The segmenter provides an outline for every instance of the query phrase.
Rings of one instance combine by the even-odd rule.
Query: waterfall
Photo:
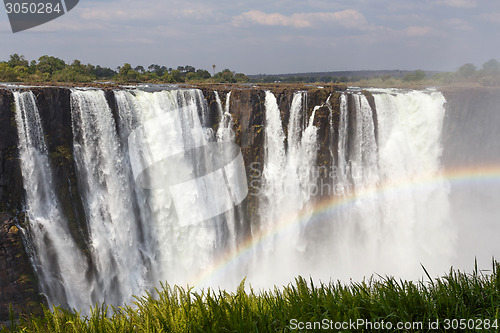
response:
[[[384,236],[383,241],[388,244],[385,255],[390,256],[395,261],[401,263],[401,270],[409,271],[410,260],[417,260],[427,263],[428,268],[437,269],[448,266],[454,250],[454,241],[457,231],[451,226],[449,200],[449,183],[440,177],[442,171],[441,160],[442,151],[441,136],[445,112],[444,105],[446,101],[440,92],[430,92],[413,91],[408,93],[386,94],[374,94],[375,102],[377,108],[379,141],[379,168],[380,178],[384,180],[388,186],[401,186],[401,182],[405,184],[419,184],[416,187],[385,191],[382,202],[384,227],[381,231]],[[434,181],[425,183],[429,178]]]
[[[145,158],[152,167],[148,168],[154,183],[143,195],[141,210],[146,210],[146,216],[150,216],[151,222],[143,228],[149,229],[151,248],[154,266],[158,268],[157,282],[167,280],[171,283],[186,283],[193,279],[209,266],[219,256],[236,246],[234,209],[227,209],[227,201],[216,202],[225,198],[220,185],[222,175],[217,173],[202,182],[196,180],[196,175],[205,175],[207,170],[215,168],[223,161],[231,161],[234,153],[234,147],[226,143],[235,143],[231,117],[227,111],[221,118],[216,139],[206,131],[201,122],[208,109],[199,90],[179,90],[152,93],[121,91],[115,93],[121,120],[136,119],[135,124],[129,121],[126,133],[134,133],[128,138],[129,151],[133,152],[135,146],[147,154]]]
[[[448,266],[455,248],[455,232],[450,220],[449,185],[441,176],[442,134],[445,98],[436,91],[371,90],[371,95],[350,91],[333,94],[320,106],[308,106],[308,92],[297,91],[282,111],[273,92],[265,91],[262,158],[247,168],[257,172],[258,182],[247,184],[242,153],[235,143],[234,122],[235,94],[227,93],[224,106],[216,92],[217,116],[212,115],[201,89],[182,89],[148,92],[134,89],[105,92],[101,90],[73,88],[70,95],[74,162],[89,236],[84,250],[76,245],[57,197],[43,129],[33,93],[14,93],[23,179],[26,195],[27,236],[33,249],[32,259],[44,292],[51,303],[83,310],[96,303],[122,305],[133,301],[132,296],[154,291],[160,282],[183,285],[198,283],[200,276],[229,257],[233,266],[205,284],[233,289],[245,276],[252,285],[265,288],[285,284],[298,275],[308,275],[321,280],[357,278],[377,273],[413,278],[421,274],[420,261],[430,269]],[[323,148],[331,158],[327,187],[320,186],[319,152]],[[252,186],[251,199],[257,203],[255,211],[246,212],[248,185]],[[320,141],[321,126],[329,127],[329,140]],[[325,108],[330,111],[327,124],[320,124]],[[242,257],[236,256],[247,244],[253,244]],[[249,230],[253,239],[244,239],[243,230]],[[112,110],[109,103],[113,97],[116,108]]]
[[[235,134],[233,130],[233,120],[230,111],[230,100],[231,92],[227,92],[224,110],[219,97],[216,91],[217,102],[220,113],[220,120],[216,135],[216,141],[220,143],[235,143]],[[240,206],[235,207],[236,211],[230,211],[225,214],[225,221],[219,221],[227,226],[227,231],[225,236],[227,240],[227,250],[234,250],[238,247],[237,240],[237,228],[240,223],[241,222],[237,220],[238,216],[243,216]],[[223,160],[231,160],[231,149],[227,149],[228,145],[221,145],[219,149],[222,149],[219,153]]]
[[[290,116],[288,124],[288,133],[286,145],[279,108],[276,98],[270,91],[266,91],[265,140],[265,151],[262,178],[262,187],[259,191],[260,197],[259,213],[261,222],[258,230],[253,234],[266,233],[275,229],[282,221],[284,215],[288,219],[294,219],[300,214],[304,214],[313,196],[314,185],[316,180],[315,174],[316,158],[318,148],[317,141],[317,128],[313,125],[314,111],[308,122],[305,111],[305,92],[296,92],[293,97],[290,109]],[[249,279],[259,285],[269,283],[285,283],[291,274],[298,274],[297,257],[302,256],[306,248],[306,241],[303,235],[303,230],[299,228],[292,231],[286,238],[276,237],[264,244],[255,255],[256,265],[249,273]]]
[[[266,91],[265,100],[265,133],[264,162],[262,178],[262,188],[258,191],[262,198],[259,206],[260,224],[257,230],[251,230],[255,235],[272,227],[273,222],[279,219],[279,208],[283,200],[284,188],[284,172],[286,164],[285,137],[282,127],[280,112],[276,98],[270,91]]]
[[[348,97],[344,92],[340,97],[340,122],[338,132],[338,144],[337,153],[338,151],[337,172],[338,184],[341,186],[337,188],[340,195],[344,194],[347,190],[344,186],[347,182],[347,175],[349,172],[348,158],[347,154],[348,150],[347,142],[348,134],[348,128],[349,124],[348,119],[348,103],[347,99]]]
[[[41,290],[46,296],[49,304],[59,305],[71,308],[79,308],[83,304],[91,304],[88,292],[88,284],[85,276],[88,270],[86,258],[81,254],[70,234],[67,223],[54,190],[52,170],[48,157],[48,152],[44,137],[44,133],[34,94],[30,92],[14,92],[14,97],[16,108],[15,118],[19,137],[19,146],[23,183],[26,195],[26,220],[28,227],[27,233],[34,251],[31,257],[41,285]]]
[[[217,141],[222,142],[235,142],[234,132],[232,128],[233,124],[233,120],[231,115],[229,111],[230,101],[231,92],[228,92],[226,97],[225,108],[223,112],[221,101],[217,92],[216,92],[216,99],[218,104],[218,108],[220,111],[220,120],[217,132]]]
[[[435,269],[449,265],[454,247],[455,229],[450,225],[447,181],[441,179],[441,147],[440,136],[444,115],[444,97],[438,92],[398,92],[374,91],[374,109],[370,104],[366,96],[360,93],[342,93],[339,98],[340,112],[338,131],[337,160],[332,161],[331,175],[334,186],[330,197],[335,208],[316,216],[306,210],[315,201],[310,189],[317,185],[316,154],[319,148],[316,139],[316,129],[312,124],[315,108],[309,122],[305,120],[303,93],[295,93],[290,109],[287,136],[284,135],[278,104],[273,93],[266,92],[265,154],[260,204],[260,233],[273,230],[283,217],[292,221],[300,217],[299,223],[282,235],[275,235],[255,253],[255,264],[248,280],[263,286],[276,283],[287,283],[285,278],[306,272],[313,276],[327,280],[334,276],[339,278],[362,277],[377,272],[412,278],[422,272],[418,262],[426,263],[427,267]],[[315,235],[307,230],[316,230]],[[433,180],[422,184],[427,179]]]
[[[92,290],[93,302],[101,303],[105,301],[115,304],[122,304],[131,300],[130,296],[147,288],[145,281],[146,272],[140,251],[136,212],[133,209],[133,194],[128,182],[127,169],[116,131],[116,125],[103,91],[99,90],[79,90],[73,89],[71,93],[72,123],[74,136],[74,156],[77,168],[79,185],[85,209],[90,237],[90,248],[97,276]]]
[[[340,206],[335,214],[334,231],[331,252],[336,254],[334,259],[341,272],[357,272],[361,276],[377,271],[411,278],[419,273],[419,268],[415,261],[424,263],[433,268],[444,267],[450,263],[454,245],[455,232],[449,221],[448,185],[446,181],[440,180],[441,164],[441,146],[440,137],[444,116],[444,98],[440,93],[377,91],[373,92],[377,117],[363,94],[342,94],[340,98],[340,118],[338,148],[338,158],[335,171],[336,195],[341,201],[347,200],[348,204]],[[424,183],[427,179],[433,180],[428,184]]]

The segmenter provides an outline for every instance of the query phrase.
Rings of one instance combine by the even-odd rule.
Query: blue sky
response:
[[[153,63],[173,67],[188,65],[211,70],[213,63],[221,70],[227,68],[248,74],[373,69],[397,69],[454,70],[460,65],[470,62],[479,66],[491,58],[500,59],[500,0],[422,0],[416,1],[394,0],[287,0],[270,1],[256,0],[249,1],[227,0],[80,0],[79,5],[67,14],[51,22],[30,30],[12,34],[5,10],[0,10],[0,59],[8,59],[9,54],[18,53],[31,60],[45,54],[57,56],[68,62],[78,58],[85,63],[99,64],[114,68],[126,62],[147,67]]]

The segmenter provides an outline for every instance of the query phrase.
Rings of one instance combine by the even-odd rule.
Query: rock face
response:
[[[13,96],[11,92],[6,90],[0,90],[0,212],[9,212],[14,213],[22,208],[21,204],[23,195],[20,170],[17,159],[17,143],[18,139],[15,125],[13,107]]]
[[[25,250],[22,238],[22,232],[19,228],[17,219],[5,213],[0,213],[0,321],[7,321],[11,310],[14,314],[23,313],[41,314],[42,310],[40,305],[44,302],[43,298],[38,292],[38,284],[30,262],[29,257]]]
[[[452,167],[477,165],[479,160],[481,164],[496,164],[500,162],[500,143],[497,138],[498,128],[498,124],[500,124],[500,89],[496,88],[484,88],[451,88],[443,89],[442,92],[447,101],[447,114],[444,122],[443,139],[443,144],[445,148],[443,155],[443,161],[446,166]]]

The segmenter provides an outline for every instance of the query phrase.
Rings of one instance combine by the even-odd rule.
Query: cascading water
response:
[[[333,239],[329,254],[340,272],[364,277],[374,271],[412,278],[422,272],[415,262],[426,263],[427,267],[437,270],[450,264],[454,247],[455,231],[449,220],[448,186],[446,181],[440,178],[441,166],[441,146],[440,137],[444,116],[444,97],[438,92],[398,92],[381,90],[373,92],[376,111],[376,118],[365,96],[361,94],[343,94],[340,98],[340,118],[338,148],[338,157],[334,171],[335,193],[338,203],[335,215]]]
[[[340,116],[341,114],[339,129],[338,142],[338,146],[337,150],[338,154],[337,166],[338,166],[337,172],[338,184],[342,185],[338,189],[341,194],[348,190],[343,187],[343,185],[347,184],[347,175],[349,172],[348,158],[347,154],[348,150],[347,143],[349,122],[348,121],[348,97],[345,93],[340,96]]]
[[[441,157],[442,153],[441,134],[445,112],[444,105],[446,101],[440,93],[415,91],[402,94],[374,94],[377,107],[379,142],[379,164],[380,176],[385,182],[384,186],[394,188],[384,192],[383,203],[383,218],[384,226],[381,231],[387,236],[384,241],[392,245],[386,250],[394,262],[399,262],[401,271],[410,271],[409,264],[411,260],[418,260],[434,270],[451,265],[456,232],[449,218],[449,183],[442,178]],[[419,184],[415,187],[408,185]],[[439,265],[435,265],[437,259]]]
[[[250,193],[258,199],[258,210],[248,217],[239,206],[245,195],[230,183],[247,187],[245,175],[233,172],[240,161],[234,153],[235,134],[229,92],[223,108],[219,95],[215,94],[218,110],[217,118],[211,115],[201,90],[187,89],[157,91],[123,90],[113,92],[117,108],[114,116],[103,91],[90,89],[72,89],[71,99],[74,160],[89,233],[87,255],[75,246],[56,198],[42,130],[34,97],[27,93],[15,93],[26,199],[35,253],[34,260],[50,303],[82,309],[96,303],[123,304],[166,281],[170,284],[198,283],[198,276],[232,253],[238,253],[242,241],[255,245],[222,276],[207,280],[205,285],[233,288],[245,277],[253,285],[266,288],[287,283],[299,274],[321,279],[358,278],[377,273],[414,277],[421,275],[420,262],[437,269],[448,266],[454,246],[454,230],[449,221],[448,186],[440,177],[441,135],[445,101],[441,93],[374,90],[372,103],[363,93],[341,92],[337,104],[331,97],[322,105],[329,108],[331,168],[326,187],[318,188],[321,173],[317,166],[320,147],[315,119],[319,105],[307,116],[307,92],[294,92],[285,133],[277,100],[273,93],[265,91],[264,150],[262,167],[246,166],[259,180],[250,184]],[[244,240],[238,233],[244,223],[254,240]],[[333,104],[339,105],[339,123],[334,125]]]
[[[167,172],[171,174],[165,179],[156,178],[151,180],[157,184],[145,193],[146,198],[141,209],[149,211],[145,214],[151,217],[151,221],[145,228],[152,230],[150,235],[153,239],[154,264],[159,270],[156,281],[184,284],[194,279],[218,257],[235,246],[234,211],[228,211],[223,214],[212,213],[214,198],[222,197],[220,185],[212,182],[194,184],[195,188],[190,190],[197,197],[206,198],[202,201],[192,202],[193,197],[186,197],[185,188],[173,193],[168,190],[170,184],[183,177],[193,179],[199,171],[215,163],[209,154],[202,154],[195,158],[176,155],[165,160],[170,149],[179,149],[179,153],[192,151],[196,147],[206,147],[219,142],[216,149],[222,149],[218,153],[222,160],[231,160],[226,158],[230,152],[224,142],[234,142],[234,134],[230,128],[232,124],[230,114],[222,116],[216,141],[212,132],[203,127],[200,120],[207,111],[206,102],[198,89],[184,91],[165,91],[153,93],[120,91],[115,93],[121,119],[137,119],[136,124],[128,123],[128,134],[135,127],[140,126],[142,133],[133,143],[138,144],[150,155],[147,159],[161,163],[168,163]],[[204,217],[200,218],[196,215],[197,211],[202,212]],[[167,116],[169,124],[163,121]]]
[[[317,128],[313,125],[314,111],[308,122],[303,108],[306,92],[298,92],[294,94],[290,109],[287,141],[286,146],[279,109],[276,98],[271,92],[266,91],[265,155],[261,183],[258,193],[260,201],[259,211],[260,223],[257,230],[253,230],[254,236],[273,232],[284,218],[293,220],[297,218],[298,214],[308,210],[307,205],[311,203],[313,187],[316,181],[315,171],[317,148]],[[300,267],[297,260],[302,257],[306,248],[306,242],[301,228],[297,228],[286,234],[286,240],[282,237],[274,237],[262,245],[255,253],[254,266],[249,273],[249,280],[263,286],[269,283],[285,283],[291,276],[299,274]]]
[[[19,146],[21,166],[26,197],[26,212],[29,236],[33,248],[32,259],[41,284],[41,288],[50,303],[72,308],[78,308],[82,305],[91,303],[88,293],[88,285],[85,275],[88,268],[85,257],[81,254],[70,234],[67,223],[54,190],[52,170],[49,162],[47,149],[44,137],[44,133],[34,94],[30,92],[14,92],[16,111],[15,117],[19,136]]]
[[[224,112],[221,103],[218,93],[216,91],[216,100],[218,104],[218,108],[220,112],[220,120],[217,132],[217,141],[222,142],[235,142],[234,132],[232,128],[233,126],[233,122],[232,117],[229,111],[230,100],[231,92],[227,93]]]
[[[136,223],[137,217],[133,207],[133,194],[128,183],[127,168],[116,132],[116,125],[103,91],[97,90],[73,90],[71,94],[72,122],[74,137],[74,156],[78,172],[78,179],[86,214],[90,238],[90,249],[96,273],[96,280],[92,290],[93,302],[101,303],[106,300],[116,305],[131,300],[130,296],[147,288],[146,281],[147,270],[144,268],[143,257],[140,252],[138,228]],[[138,269],[131,269],[131,267],[142,267]]]
[[[357,197],[353,202],[353,208],[342,212],[339,229],[337,227],[336,243],[343,252],[338,259],[343,267],[354,270],[356,265],[363,259],[370,263],[374,263],[380,254],[378,249],[380,233],[379,227],[382,222],[380,201],[376,193],[369,193],[369,191],[376,188],[380,179],[378,164],[377,143],[375,133],[375,124],[373,111],[368,102],[367,98],[362,94],[350,94],[350,101],[353,112],[341,116],[342,121],[341,128],[343,135],[339,135],[339,160],[338,169],[340,173],[340,187],[346,191],[340,195],[345,198],[353,196]],[[340,111],[349,112],[348,107]],[[339,233],[344,235],[339,237]]]

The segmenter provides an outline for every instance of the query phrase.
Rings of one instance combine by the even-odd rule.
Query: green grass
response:
[[[117,308],[102,306],[93,308],[91,315],[87,316],[60,308],[46,309],[43,317],[22,317],[9,329],[4,327],[2,332],[289,332],[303,321],[303,331],[315,331],[313,322],[328,323],[334,328],[336,324],[366,320],[372,323],[386,323],[383,332],[416,332],[431,331],[427,325],[439,322],[439,332],[449,326],[449,331],[479,331],[486,332],[499,331],[495,326],[486,329],[485,319],[489,320],[489,326],[494,325],[499,316],[500,302],[500,264],[494,260],[492,270],[485,274],[476,268],[471,274],[453,270],[439,279],[431,279],[425,270],[429,281],[410,282],[389,277],[372,278],[344,285],[339,282],[317,285],[300,277],[286,287],[256,294],[250,287],[246,292],[244,280],[235,293],[208,289],[199,293],[178,287],[163,286],[156,296],[147,295],[136,299],[135,305]],[[400,323],[423,323],[420,327],[397,330],[396,325]],[[377,331],[365,330],[362,324],[355,329],[351,327],[341,331]],[[483,330],[460,329],[460,324],[477,329],[479,323]],[[390,322],[392,329],[387,329]]]

